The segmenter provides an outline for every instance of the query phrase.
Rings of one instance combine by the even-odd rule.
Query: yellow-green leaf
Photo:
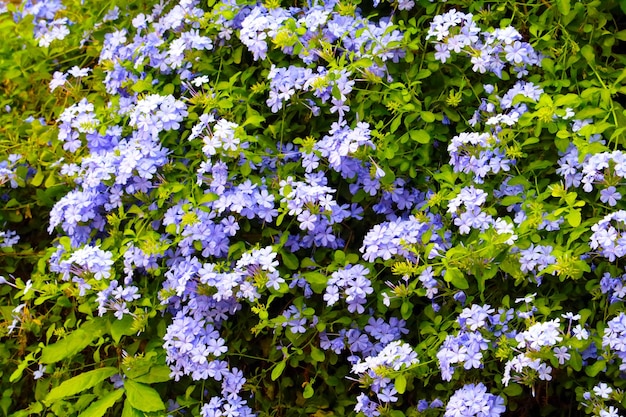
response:
[[[157,391],[152,387],[127,379],[124,383],[128,400],[131,406],[136,409],[141,411],[148,412],[159,411],[165,409],[165,405],[161,399]]]
[[[396,390],[399,394],[403,394],[406,390],[407,382],[406,377],[402,374],[400,374],[400,375],[396,377],[394,382],[394,386]]]
[[[77,417],[100,417],[104,416],[109,408],[114,405],[117,400],[122,397],[124,393],[124,389],[117,389],[107,394],[99,400],[93,403]]]
[[[63,382],[58,386],[52,389],[48,394],[43,402],[48,405],[60,399],[71,396],[93,387],[118,372],[117,368],[111,367],[105,367],[86,372],[69,379]]]

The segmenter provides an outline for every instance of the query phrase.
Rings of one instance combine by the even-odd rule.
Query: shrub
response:
[[[623,13],[617,4],[592,0],[520,3],[402,1],[370,4],[341,1],[294,4],[184,0],[180,2],[117,4],[44,1],[6,7],[1,26],[19,35],[2,47],[7,113],[2,143],[12,153],[0,167],[7,195],[1,244],[7,261],[3,290],[5,390],[0,406],[5,415],[166,415],[235,416],[258,415],[472,416],[584,414],[615,417],[623,406],[625,344],[623,230],[626,219],[622,204],[624,170],[621,50]]]

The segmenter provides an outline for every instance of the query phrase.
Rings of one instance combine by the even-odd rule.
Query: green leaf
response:
[[[313,383],[307,382],[304,388],[303,395],[304,398],[306,399],[311,398],[314,394],[314,390],[312,384]]]
[[[271,373],[271,377],[272,381],[275,381],[280,377],[286,366],[286,360],[284,360],[276,364]]]
[[[586,60],[590,64],[595,62],[595,54],[594,50],[592,46],[588,44],[585,44],[581,49],[581,53]],[[587,89],[590,90],[592,89]]]
[[[571,4],[570,0],[557,0],[557,5],[560,13],[565,16],[569,14],[571,10]]]
[[[401,315],[404,320],[408,320],[413,314],[414,305],[409,301],[405,299],[402,303],[401,308]]]
[[[83,373],[63,382],[58,386],[51,390],[43,401],[48,406],[52,403],[60,399],[71,396],[93,387],[118,372],[117,368],[111,367],[105,367]]]
[[[22,375],[24,370],[32,363],[34,362],[34,358],[33,360],[34,355],[31,353],[22,361],[11,375],[9,379],[9,382],[14,382],[20,379]]]
[[[319,272],[308,272],[303,274],[302,274],[305,279],[310,285],[312,290],[316,293],[320,294],[325,290],[328,279],[327,276]]]
[[[522,386],[516,383],[511,383],[504,389],[504,393],[508,396],[518,396],[522,394],[523,390]]]
[[[421,112],[421,114],[422,119],[427,123],[433,123],[435,120],[435,116],[432,112],[428,111],[425,111]]]
[[[405,374],[401,374],[396,377],[394,382],[394,386],[396,390],[399,394],[403,394],[406,390],[407,382],[406,377],[403,375]]]
[[[531,162],[526,170],[526,171],[541,170],[551,167],[554,163],[551,161],[536,160]]]
[[[594,377],[599,373],[605,370],[606,368],[606,360],[599,360],[592,365],[588,366],[585,367],[585,373],[590,377]]]
[[[122,416],[120,417],[143,417],[146,415],[145,414],[137,410],[130,405],[130,403],[127,398],[126,400],[122,411]]]
[[[148,412],[159,411],[165,409],[165,406],[156,390],[150,386],[139,383],[129,379],[127,379],[124,384],[128,401],[133,408],[141,411]]]
[[[419,130],[413,130],[409,132],[409,135],[412,140],[422,144],[427,144],[429,143],[431,138],[429,134],[426,130],[421,129]]]
[[[570,353],[571,356],[569,360],[569,363],[574,370],[579,372],[582,368],[582,359],[581,354],[574,350],[571,350]]]
[[[103,318],[98,318],[87,322],[81,327],[72,332],[62,340],[51,345],[45,346],[42,351],[40,362],[44,364],[50,364],[74,355],[85,348],[95,339],[101,336],[105,333],[107,322]]]
[[[132,89],[134,92],[139,93],[144,91],[151,90],[153,86],[152,83],[152,79],[153,78],[149,77],[146,79],[141,79],[137,81],[133,84]]]
[[[130,330],[134,319],[128,315],[124,315],[121,321],[114,318],[112,320],[110,331],[113,339],[116,344],[119,343],[122,336],[128,336],[137,332]]]
[[[389,128],[389,131],[392,133],[396,131],[400,125],[402,121],[402,118],[398,116],[396,116],[392,121]]]
[[[137,377],[133,379],[134,381],[149,384],[157,383],[162,382],[166,382],[171,380],[170,373],[171,375],[171,370],[169,366],[165,365],[158,365],[150,368],[148,373]]]
[[[58,183],[57,178],[58,180],[58,177],[55,172],[51,172],[48,176],[44,184],[45,188],[50,188],[57,184]]]
[[[243,126],[249,125],[257,127],[261,127],[266,118],[259,114],[255,114],[247,117],[243,125],[245,125]]]
[[[565,95],[561,95],[555,100],[554,105],[557,107],[577,107],[581,100],[579,96],[576,94],[567,94]]]
[[[615,38],[621,41],[626,41],[626,30],[617,31],[614,35]],[[624,13],[626,13],[626,0],[619,0],[619,3],[621,8]]]
[[[449,268],[446,272],[444,276],[444,281],[449,282],[456,287],[463,290],[469,288],[469,284],[462,271],[457,268]]]
[[[582,219],[581,212],[579,209],[571,209],[566,216],[566,218],[571,227],[576,227],[580,225]]]
[[[588,321],[586,320],[592,315],[592,311],[589,309],[582,309],[579,311],[580,317],[581,315],[579,322],[582,326],[583,325]]]
[[[325,354],[324,353],[321,349],[317,348],[313,345],[311,348],[311,357],[314,361],[319,362],[323,362],[325,358]]]
[[[122,396],[125,392],[123,388],[112,391],[99,400],[93,403],[77,417],[100,417],[104,416],[109,408],[115,404]]]
[[[279,251],[283,262],[285,266],[291,270],[297,270],[299,266],[299,261],[297,256],[292,253],[287,251],[283,249]]]
[[[42,184],[45,177],[44,175],[44,171],[42,169],[38,169],[35,175],[31,181],[31,183],[34,187],[38,187]]]

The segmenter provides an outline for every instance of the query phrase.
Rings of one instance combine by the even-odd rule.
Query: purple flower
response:
[[[622,197],[622,195],[618,192],[614,186],[609,186],[609,187],[603,190],[601,190],[601,196],[600,198],[601,202],[610,204],[609,205],[609,206],[613,206],[617,205],[617,201],[619,201]]]
[[[503,398],[487,392],[487,389],[483,383],[474,384],[472,383],[464,386],[455,392],[449,400],[445,412],[444,417],[449,417],[464,416],[471,417],[476,416],[497,417],[506,411]]]

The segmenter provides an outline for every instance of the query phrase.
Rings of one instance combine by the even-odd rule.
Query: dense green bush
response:
[[[625,295],[626,213],[622,199],[626,174],[624,93],[625,5],[600,0],[515,2],[401,0],[387,3],[242,1],[121,2],[44,0],[1,6],[0,29],[9,35],[0,46],[1,92],[0,179],[3,189],[0,222],[2,324],[0,349],[3,415],[387,416],[618,415],[625,408],[626,334]]]

